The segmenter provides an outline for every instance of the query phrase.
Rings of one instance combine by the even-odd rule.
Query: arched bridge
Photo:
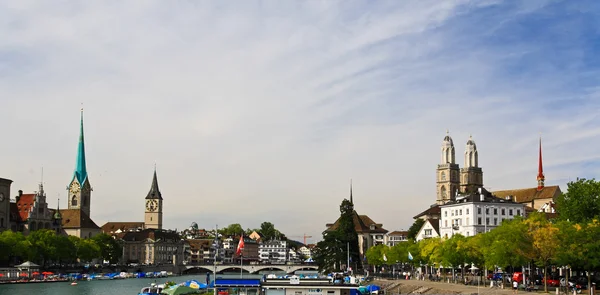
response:
[[[289,274],[293,274],[297,271],[308,270],[318,270],[318,266],[314,265],[273,265],[269,264],[241,265],[226,264],[228,265],[220,264],[216,264],[216,272],[219,273],[226,271],[240,271],[240,269],[248,273],[252,274],[270,270],[275,271],[281,271]],[[188,265],[184,266],[185,270],[183,271],[186,272],[192,270],[192,269],[205,270],[212,273],[215,269],[215,265],[208,264],[210,265]]]

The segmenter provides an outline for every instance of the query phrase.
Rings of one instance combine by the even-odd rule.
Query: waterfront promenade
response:
[[[426,280],[410,280],[399,279],[395,280],[377,280],[372,283],[382,286],[386,290],[387,294],[470,294],[496,295],[513,294],[513,290],[507,286],[503,289],[498,287],[490,288],[489,285],[485,286],[476,286],[443,282],[437,282]],[[519,289],[518,294],[535,294],[543,291],[531,292],[520,290]],[[554,292],[549,293],[554,295]]]

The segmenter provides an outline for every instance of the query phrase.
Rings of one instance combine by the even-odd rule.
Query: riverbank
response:
[[[470,295],[474,294],[489,295],[493,295],[514,294],[512,289],[507,287],[503,289],[498,287],[491,288],[489,286],[475,286],[458,284],[443,282],[436,282],[425,280],[400,280],[376,280],[373,283],[382,287],[387,294],[465,294]],[[518,294],[536,294],[536,292],[527,292],[519,289]]]

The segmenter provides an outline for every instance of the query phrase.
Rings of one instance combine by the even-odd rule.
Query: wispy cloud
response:
[[[0,3],[0,119],[6,133],[0,174],[15,181],[12,189],[35,190],[40,168],[44,166],[46,187],[52,199],[63,193],[74,167],[79,103],[84,103],[89,176],[94,187],[92,216],[99,222],[143,218],[143,199],[150,185],[152,168],[156,161],[164,197],[166,226],[181,228],[196,220],[206,227],[240,221],[244,227],[255,227],[267,219],[290,235],[318,234],[338,216],[339,202],[348,196],[348,180],[353,177],[356,208],[392,230],[409,227],[412,217],[435,200],[435,171],[445,130],[450,128],[461,163],[462,146],[471,133],[477,143],[486,186],[501,189],[535,186],[538,133],[543,133],[547,182],[564,186],[569,177],[594,177],[598,172],[598,69],[597,54],[598,4],[593,1],[532,1],[508,3],[501,1],[418,1],[240,1],[235,3],[214,1],[165,3],[157,1],[44,3],[21,1]]]

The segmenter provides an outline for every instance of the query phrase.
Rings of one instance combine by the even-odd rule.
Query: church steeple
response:
[[[353,201],[352,186],[352,178],[350,181],[350,202],[353,206]]]
[[[156,168],[155,166],[153,178],[150,190],[146,197],[146,199],[158,199],[162,200],[162,195],[159,189],[157,178],[156,169]]]
[[[80,130],[80,134],[79,138],[77,158],[76,162],[76,166],[74,174],[74,179],[75,177],[81,186],[87,179],[87,174],[85,154],[84,134],[83,121],[83,109],[81,109]]]
[[[543,171],[542,154],[542,148],[541,137],[540,135],[539,144],[539,151],[538,168],[538,172],[537,179],[538,185],[537,189],[538,191],[543,189],[544,188],[544,184],[545,178]]]

